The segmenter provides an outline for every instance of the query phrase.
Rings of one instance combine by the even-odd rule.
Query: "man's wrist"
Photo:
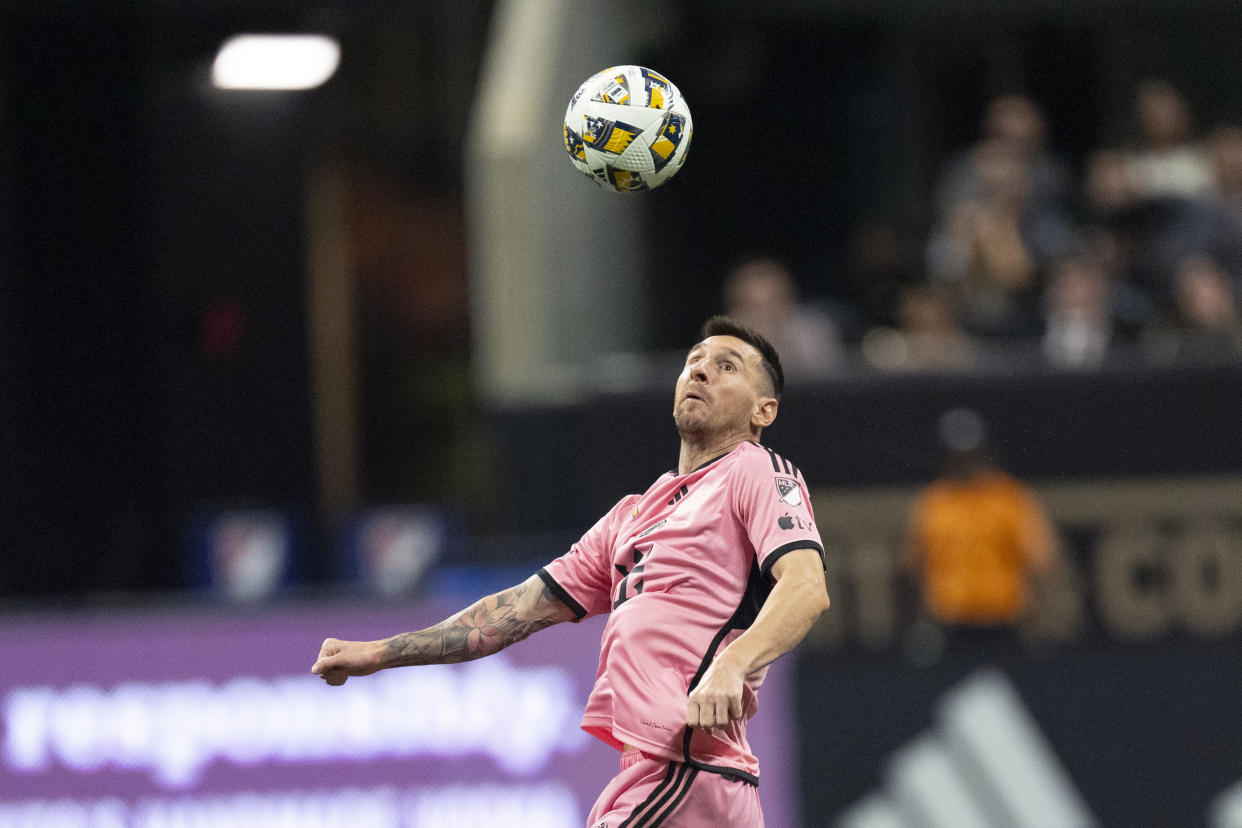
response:
[[[736,673],[745,676],[749,674],[749,660],[746,656],[746,649],[745,644],[740,637],[716,657],[715,662],[719,663],[719,669]]]
[[[378,669],[385,669],[401,665],[399,660],[401,656],[400,648],[395,645],[396,636],[369,642],[372,660]]]

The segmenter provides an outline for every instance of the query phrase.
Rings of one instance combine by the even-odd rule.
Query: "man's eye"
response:
[[[733,364],[729,362],[721,362],[721,371],[730,371],[734,370]]]

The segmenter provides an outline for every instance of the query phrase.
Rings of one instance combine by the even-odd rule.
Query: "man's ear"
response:
[[[751,425],[761,429],[770,426],[777,416],[778,410],[779,402],[776,398],[767,396],[760,396],[757,401],[755,410],[752,414]]]

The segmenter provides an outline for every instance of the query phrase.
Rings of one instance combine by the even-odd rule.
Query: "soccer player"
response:
[[[797,644],[828,605],[822,547],[802,476],[793,464],[757,441],[776,416],[784,381],[777,352],[758,333],[724,316],[708,319],[676,382],[673,414],[681,440],[677,471],[666,472],[643,494],[624,497],[567,552],[521,584],[485,598],[432,628],[371,642],[326,639],[311,670],[333,685],[389,667],[465,661],[492,654],[552,624],[610,612],[602,637],[598,672],[581,727],[621,752],[621,770],[595,802],[587,828],[755,828],[763,824],[758,795],[759,765],[748,746],[744,724],[757,708],[757,694],[769,664]]]

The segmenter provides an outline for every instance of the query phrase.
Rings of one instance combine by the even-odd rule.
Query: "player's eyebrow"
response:
[[[731,357],[741,365],[746,366],[746,360],[742,353],[731,347],[726,346],[724,349],[725,354]],[[690,349],[687,355],[687,362],[696,355],[701,353],[707,348],[701,342]]]

